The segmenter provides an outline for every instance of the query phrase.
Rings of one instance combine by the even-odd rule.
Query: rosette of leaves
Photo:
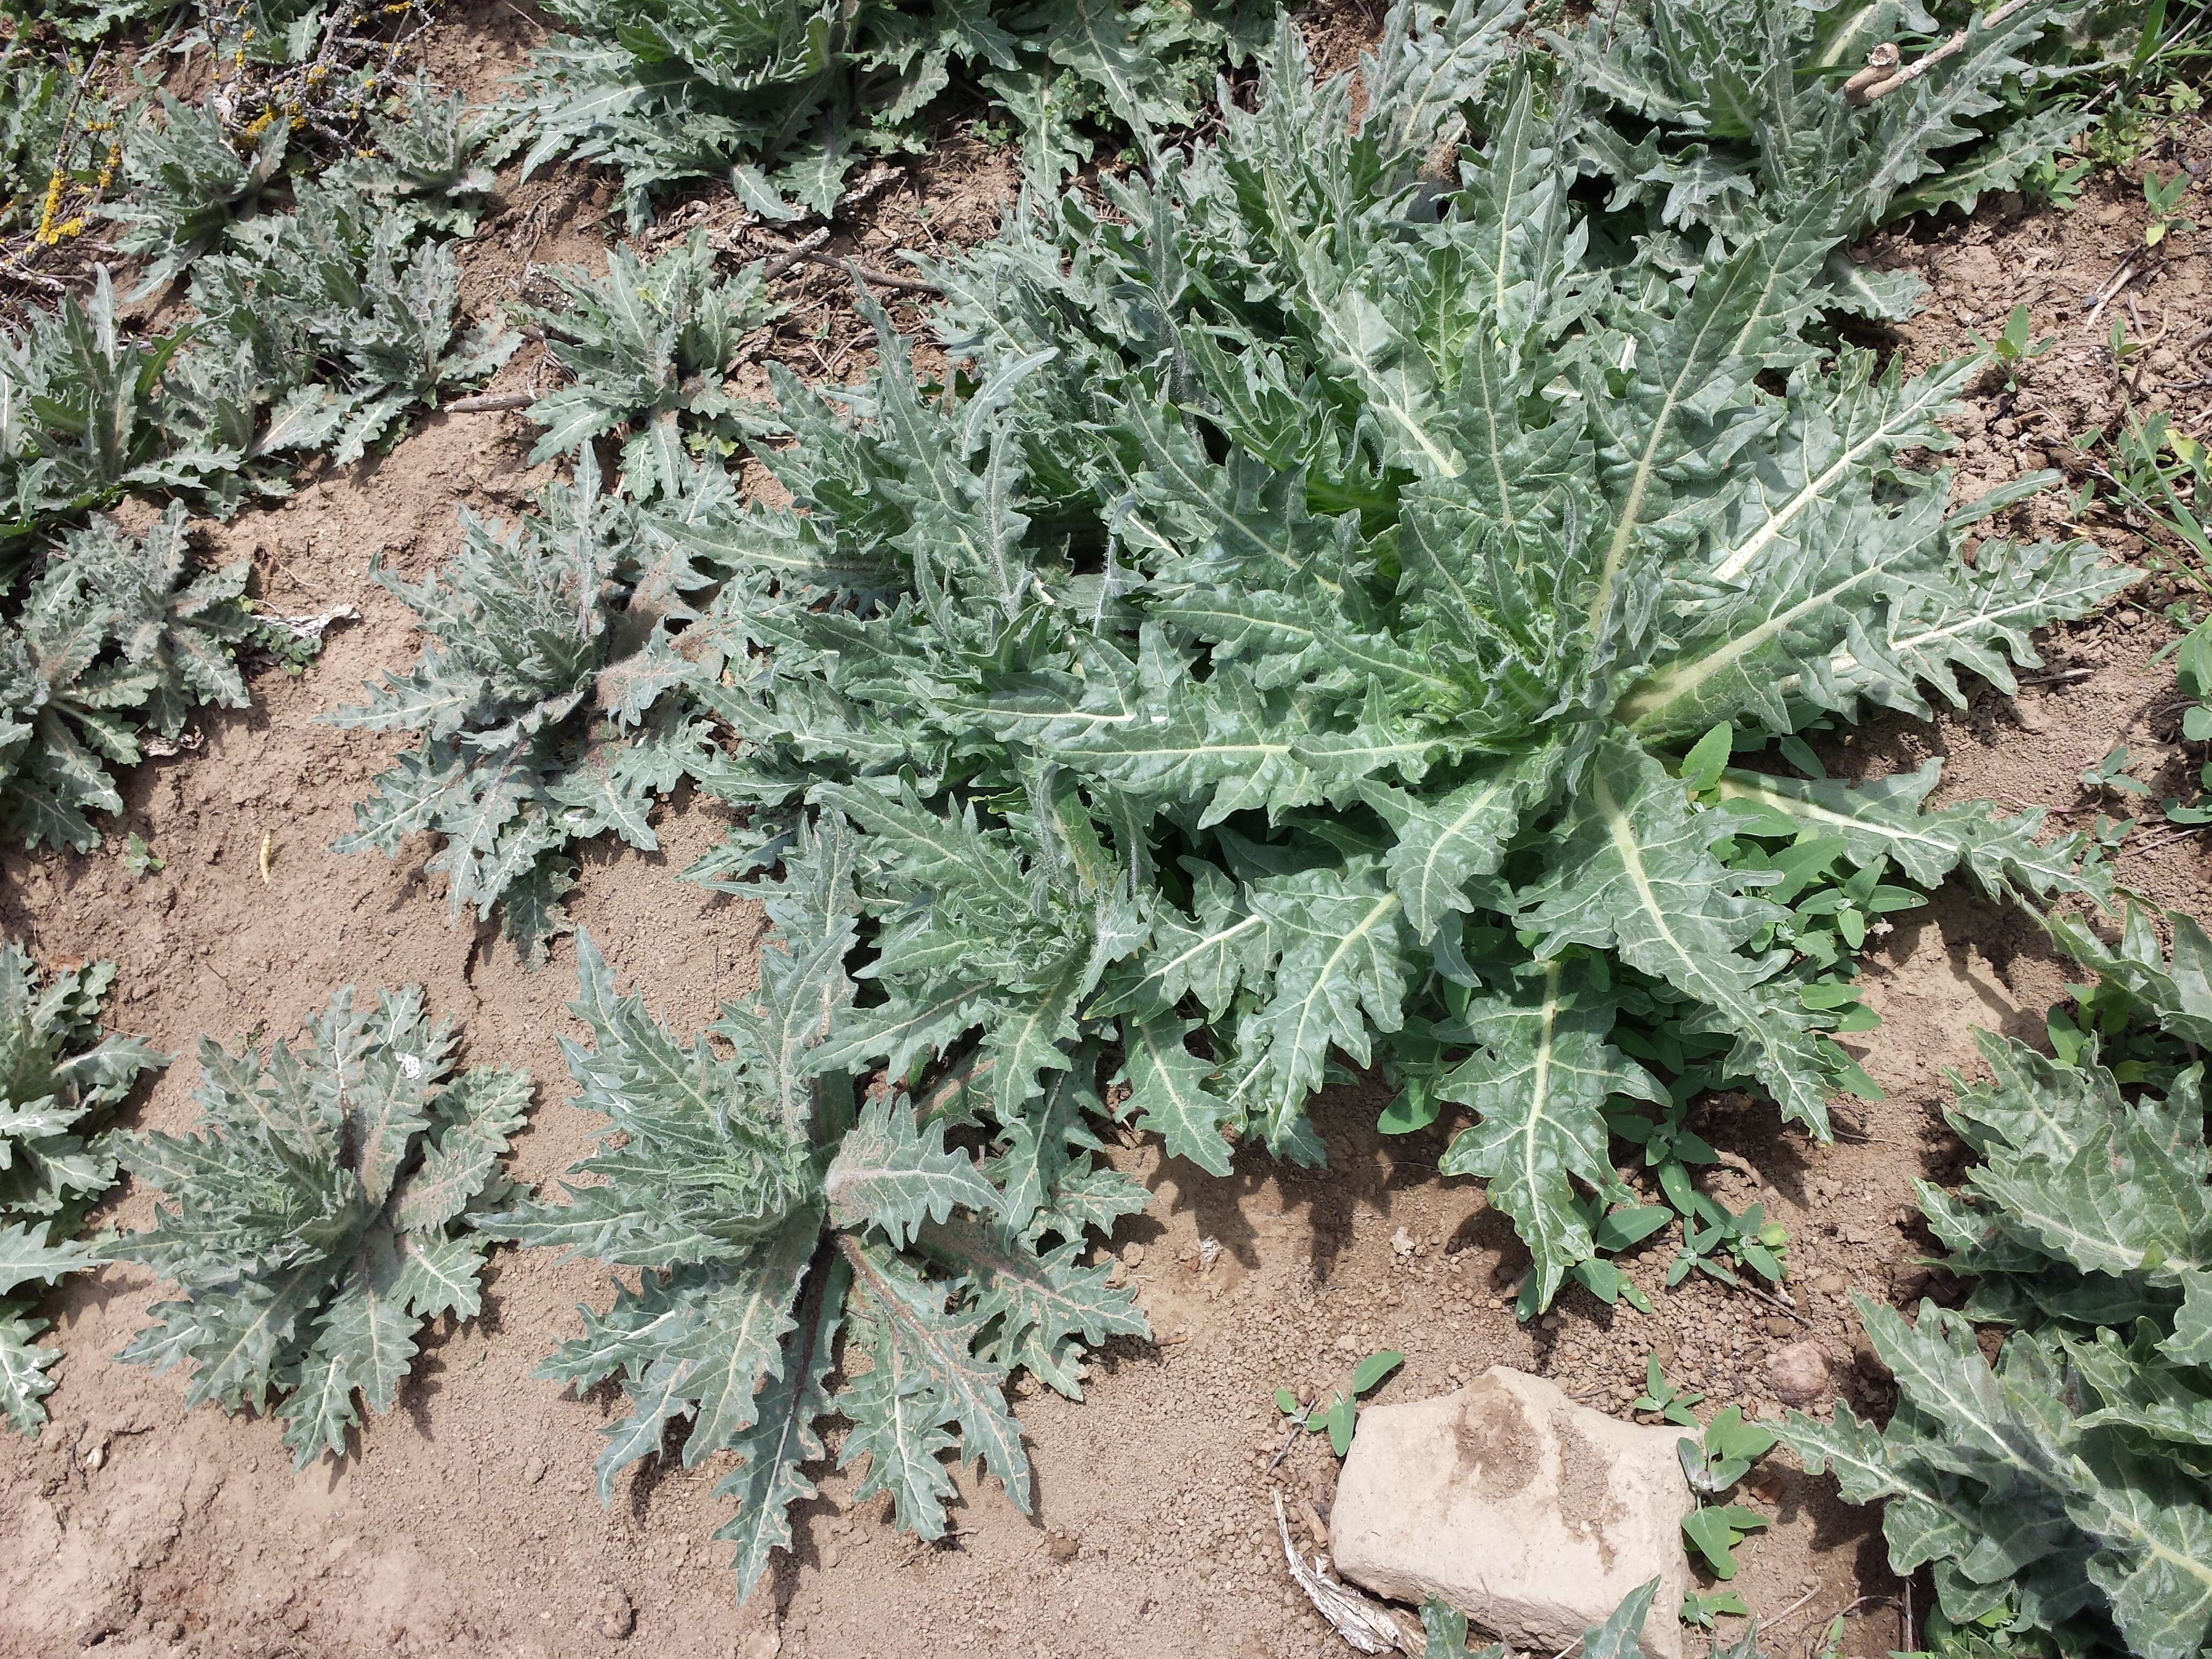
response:
[[[216,242],[234,220],[253,210],[282,169],[291,128],[286,119],[270,120],[241,155],[215,104],[189,106],[165,91],[159,95],[160,120],[147,106],[132,125],[123,151],[125,191],[106,211],[122,229],[115,242],[120,251],[146,262],[137,298],[151,295]]]
[[[1614,183],[1613,207],[1638,204],[1661,240],[1696,258],[1665,231],[1736,239],[1756,234],[1765,221],[1758,204],[1780,173],[1799,191],[1814,189],[1837,146],[1856,149],[1872,216],[1888,219],[1951,204],[1970,212],[1980,193],[2012,188],[2092,124],[2075,101],[2051,101],[2048,89],[2081,72],[2065,49],[2068,29],[2087,9],[2082,3],[1984,8],[1942,1],[1854,0],[1816,7],[1770,3],[1721,7],[1696,0],[1650,0],[1598,29],[1548,37],[1584,88],[1636,119],[1635,136],[1608,120],[1588,124],[1573,142],[1589,166]],[[1880,46],[1901,46],[1917,61],[1957,31],[1941,67],[1856,105],[1843,88]],[[1887,307],[1917,302],[1914,284],[1869,276]]]
[[[465,117],[467,100],[461,93],[446,91],[426,75],[418,75],[386,111],[369,120],[370,154],[352,155],[324,175],[329,186],[372,201],[381,211],[403,216],[416,226],[444,236],[466,240],[475,234],[484,202],[496,187],[495,174],[481,161]]]
[[[1224,65],[1243,63],[1265,38],[1266,11],[1243,0],[1200,2],[1067,0],[994,6],[985,0],[919,6],[878,0],[843,6],[815,0],[561,0],[551,9],[571,28],[537,51],[498,111],[504,134],[491,154],[495,161],[527,143],[523,176],[563,155],[619,168],[633,229],[649,219],[651,193],[683,179],[724,176],[736,165],[738,186],[755,210],[790,217],[781,197],[824,216],[835,207],[848,170],[860,156],[915,146],[921,115],[957,79],[981,85],[1020,128],[1035,166],[1055,177],[1092,153],[1089,127],[1122,128],[1140,135],[1196,119],[1212,78]]]
[[[1749,1085],[1819,1136],[1832,1092],[1864,1081],[1832,1035],[1851,1014],[1835,981],[1900,878],[1923,888],[1959,870],[2001,896],[2111,890],[2084,837],[2040,844],[2042,814],[1923,805],[1935,774],[1858,783],[1824,779],[1802,737],[1876,707],[1923,715],[1973,673],[2008,689],[2039,623],[2087,613],[2130,579],[2085,544],[2022,545],[1993,535],[1965,562],[1948,475],[1899,459],[1950,443],[1937,421],[1976,368],[1965,359],[1911,377],[1837,341],[1826,318],[1863,302],[1829,264],[1908,174],[1884,116],[1845,119],[1818,180],[1764,161],[1734,238],[1685,278],[1658,260],[1636,211],[1595,206],[1574,191],[1589,95],[1504,67],[1517,4],[1392,12],[1355,122],[1347,81],[1314,85],[1295,30],[1285,28],[1252,110],[1224,106],[1218,138],[1164,158],[1152,179],[1108,183],[1109,213],[1068,191],[931,275],[948,297],[937,327],[959,375],[924,389],[888,328],[876,377],[848,404],[777,382],[792,443],[763,455],[793,503],[755,507],[725,541],[737,569],[873,565],[891,574],[865,596],[779,577],[753,598],[746,625],[771,648],[699,692],[726,730],[702,785],[752,809],[747,837],[769,839],[822,809],[851,820],[872,958],[865,996],[836,1021],[818,1062],[916,1085],[975,1053],[998,1121],[1018,1121],[1095,1047],[1122,1056],[1129,1115],[1200,1167],[1225,1173],[1233,1140],[1318,1163],[1307,1100],[1357,1066],[1471,1114],[1443,1167],[1485,1180],[1534,1253],[1522,1307],[1541,1309],[1571,1272],[1632,1239],[1607,1131],[1672,1101],[1668,1079]],[[1449,182],[1422,169],[1497,76]],[[1914,83],[1931,98],[1985,63],[1968,56]]]
[[[251,494],[287,495],[297,461],[324,446],[342,463],[354,459],[407,409],[491,373],[520,343],[514,333],[459,322],[458,267],[449,242],[409,240],[406,220],[380,216],[360,198],[302,186],[298,213],[264,216],[234,228],[227,251],[196,261],[191,295],[199,319],[159,335],[135,335],[120,322],[105,267],[83,301],[66,295],[56,313],[35,313],[20,332],[0,325],[0,552],[19,552],[40,532],[131,494],[187,494],[213,514],[228,514]]]
[[[417,220],[369,195],[302,184],[293,213],[258,216],[232,228],[222,253],[204,257],[193,265],[191,299],[220,349],[188,351],[171,374],[171,394],[250,461],[283,452],[326,451],[332,465],[349,465],[388,433],[405,410],[492,374],[521,343],[518,334],[489,324],[461,325],[459,267],[451,240],[419,237]]]
[[[977,1458],[1025,1514],[1030,1508],[1028,1459],[1002,1388],[1022,1368],[1066,1394],[1079,1396],[1080,1353],[1112,1334],[1149,1334],[1132,1296],[1077,1260],[1089,1232],[1143,1205],[1142,1188],[1090,1161],[1087,1085],[1072,1076],[986,1165],[945,1139],[973,1121],[957,1089],[928,1102],[856,1097],[851,1077],[820,1061],[816,1046],[852,995],[846,963],[858,939],[853,836],[833,815],[781,847],[782,879],[756,885],[774,929],[761,954],[761,988],[686,1047],[627,994],[586,935],[578,937],[580,994],[571,1011],[591,1029],[590,1046],[562,1041],[582,1106],[611,1120],[601,1148],[575,1169],[596,1184],[565,1183],[566,1202],[534,1201],[481,1224],[494,1236],[566,1249],[642,1273],[541,1367],[539,1375],[585,1389],[618,1376],[632,1412],[609,1429],[597,1466],[603,1502],[623,1467],[659,1451],[669,1423],[688,1419],[684,1465],[729,1450],[738,1465],[716,1487],[738,1510],[716,1536],[732,1543],[741,1601],[792,1537],[787,1509],[815,1491],[807,1467],[825,1455],[817,1421],[833,1413],[849,1420],[839,1464],[867,1463],[855,1499],[888,1492],[896,1523],[928,1539],[943,1534],[952,1485],[941,1455]]]
[[[46,558],[0,630],[0,826],[33,848],[43,842],[90,852],[101,839],[88,814],[120,812],[124,805],[108,768],[137,762],[143,731],[173,739],[197,706],[245,707],[249,698],[234,657],[257,626],[241,599],[250,569],[244,560],[218,570],[198,569],[191,560],[183,507],[173,505],[142,538],[133,538],[106,518],[70,535]]]
[[[632,492],[647,496],[678,489],[676,460],[686,444],[704,448],[718,434],[726,454],[738,435],[765,430],[764,412],[723,391],[724,380],[744,337],[782,314],[785,308],[769,301],[758,262],[730,276],[721,276],[703,232],[695,231],[686,242],[647,259],[620,246],[609,249],[606,276],[596,279],[577,267],[556,268],[550,274],[566,296],[566,304],[531,312],[546,332],[551,353],[572,382],[538,398],[529,409],[530,419],[546,428],[529,457],[535,465],[621,428],[629,430],[621,452],[624,473]]]
[[[1923,1300],[1916,1321],[1861,1298],[1861,1320],[1899,1391],[1897,1412],[1881,1431],[1838,1405],[1832,1424],[1792,1413],[1783,1437],[1815,1473],[1832,1465],[1847,1498],[1887,1503],[1883,1528],[1898,1571],[1930,1565],[1943,1614],[1956,1626],[2033,1632],[2063,1652],[2126,1652],[2153,1659],[2190,1659],[2212,1638],[2212,1171],[2199,1045],[2212,1034],[2212,943],[2188,916],[2166,918],[2175,943],[2168,963],[2148,918],[2136,914],[2118,948],[2069,929],[2100,984],[2089,1002],[2133,1014],[2106,1021],[2085,1008],[2069,1060],[2055,1060],[2020,1042],[1978,1032],[1987,1081],[1958,1079],[1947,1118],[1978,1159],[1955,1193],[1922,1182],[1922,1206],[1951,1271],[1972,1281],[1971,1296],[1957,1312]],[[1994,1363],[1977,1342],[1977,1325],[2008,1330]]]
[[[422,743],[379,778],[376,794],[356,806],[356,829],[334,844],[338,851],[397,851],[408,836],[428,830],[445,839],[428,867],[446,873],[453,916],[470,905],[485,920],[498,908],[506,933],[535,962],[553,934],[567,930],[559,900],[573,883],[572,843],[610,831],[641,850],[658,847],[649,820],[655,800],[675,786],[700,742],[700,722],[672,690],[696,678],[714,678],[732,637],[691,602],[717,582],[718,526],[734,515],[731,487],[720,471],[691,468],[678,495],[649,511],[605,492],[590,447],[579,451],[574,481],[546,490],[543,514],[509,528],[463,513],[464,544],[453,561],[416,586],[377,568],[376,578],[416,612],[431,641],[407,674],[386,676],[364,704],[325,717],[337,726],[422,732]]]
[[[476,1316],[487,1243],[471,1226],[475,1215],[507,1200],[512,1184],[497,1167],[510,1137],[523,1123],[533,1086],[526,1071],[478,1066],[453,1075],[453,1030],[429,1022],[419,987],[379,993],[373,1005],[346,987],[307,1026],[300,1048],[278,1041],[265,1057],[247,1045],[233,1054],[203,1038],[200,1133],[127,1136],[118,1148],[124,1167],[169,1197],[152,1227],[114,1239],[111,1256],[146,1265],[183,1293],[149,1310],[152,1319],[118,1357],[126,1363],[194,1368],[187,1403],[276,1411],[298,1468],[325,1451],[343,1456],[348,1429],[360,1424],[356,1394],[374,1412],[388,1411],[412,1361],[421,1324],[444,1315]]]
[[[21,1433],[35,1436],[47,1416],[40,1401],[53,1387],[46,1372],[59,1353],[32,1341],[45,1326],[31,1315],[40,1288],[99,1260],[95,1250],[71,1241],[87,1210],[113,1184],[116,1164],[108,1143],[94,1133],[102,1116],[122,1101],[143,1072],[166,1065],[167,1059],[138,1039],[106,1033],[99,1021],[100,1006],[116,975],[113,963],[99,963],[44,976],[19,945],[0,945],[0,1413]]]
[[[97,268],[93,289],[82,299],[65,295],[55,312],[34,312],[21,329],[0,322],[0,555],[15,555],[51,524],[113,502],[130,490],[161,491],[216,483],[243,462],[242,449],[198,446],[173,425],[165,377],[190,336],[181,330],[149,337],[135,336],[120,323],[107,270]]]

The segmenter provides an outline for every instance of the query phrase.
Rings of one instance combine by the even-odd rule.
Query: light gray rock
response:
[[[1553,1653],[1608,1616],[1627,1593],[1655,1577],[1661,1581],[1641,1640],[1654,1659],[1681,1659],[1678,1610],[1690,1579],[1679,1527],[1694,1504],[1675,1450],[1684,1431],[1636,1426],[1577,1404],[1545,1379],[1495,1366],[1466,1389],[1427,1401],[1364,1408],[1341,1474],[1329,1523],[1334,1564],[1343,1576],[1388,1597],[1416,1603],[1434,1595],[1518,1649]]]

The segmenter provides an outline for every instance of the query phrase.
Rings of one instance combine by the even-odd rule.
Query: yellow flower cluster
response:
[[[61,239],[62,229],[56,222],[65,181],[65,171],[58,165],[50,175],[40,222],[33,240],[39,245],[52,246]]]

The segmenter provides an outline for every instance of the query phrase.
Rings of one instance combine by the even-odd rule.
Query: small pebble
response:
[[[1783,1316],[1768,1316],[1764,1322],[1764,1327],[1769,1335],[1777,1338],[1784,1338],[1791,1335],[1796,1328],[1794,1322]]]
[[[1133,1241],[1124,1246],[1121,1254],[1121,1259],[1127,1267],[1134,1268],[1141,1265],[1145,1255],[1144,1247],[1141,1243]]]
[[[626,1640],[634,1631],[635,1624],[635,1610],[626,1593],[618,1589],[612,1591],[604,1604],[604,1609],[598,1622],[600,1633],[610,1639]]]
[[[1054,1561],[1063,1563],[1073,1560],[1079,1553],[1079,1540],[1073,1536],[1063,1534],[1054,1534],[1048,1538],[1048,1553]]]
[[[523,1477],[526,1484],[534,1485],[541,1481],[547,1472],[548,1465],[541,1457],[533,1456],[526,1462],[523,1473]]]

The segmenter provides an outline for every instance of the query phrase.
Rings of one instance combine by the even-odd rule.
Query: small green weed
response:
[[[1739,1567],[1733,1550],[1747,1534],[1770,1524],[1766,1516],[1733,1503],[1709,1503],[1707,1499],[1725,1498],[1776,1443],[1777,1436],[1766,1428],[1743,1421],[1740,1407],[1731,1405],[1717,1413],[1696,1440],[1686,1436],[1677,1444],[1682,1466],[1699,1505],[1682,1523],[1682,1532],[1718,1580],[1733,1579]]]
[[[2170,179],[2160,181],[2154,174],[2147,173],[2142,180],[2142,190],[2150,216],[2144,231],[2145,246],[2155,248],[2173,232],[2194,230],[2195,222],[2181,216],[2179,207],[2195,181],[2185,170],[2177,170]]]
[[[1404,1354],[1392,1349],[1370,1353],[1354,1368],[1348,1389],[1333,1394],[1327,1405],[1304,1403],[1289,1387],[1278,1387],[1274,1398],[1279,1410],[1311,1434],[1327,1433],[1333,1450],[1340,1459],[1347,1454],[1356,1426],[1359,1400],[1376,1389],[1403,1364]]]
[[[1677,1388],[1666,1378],[1656,1354],[1647,1357],[1645,1393],[1632,1403],[1632,1411],[1656,1413],[1676,1425],[1695,1429],[1700,1425],[1691,1408],[1705,1398],[1701,1392]]]

